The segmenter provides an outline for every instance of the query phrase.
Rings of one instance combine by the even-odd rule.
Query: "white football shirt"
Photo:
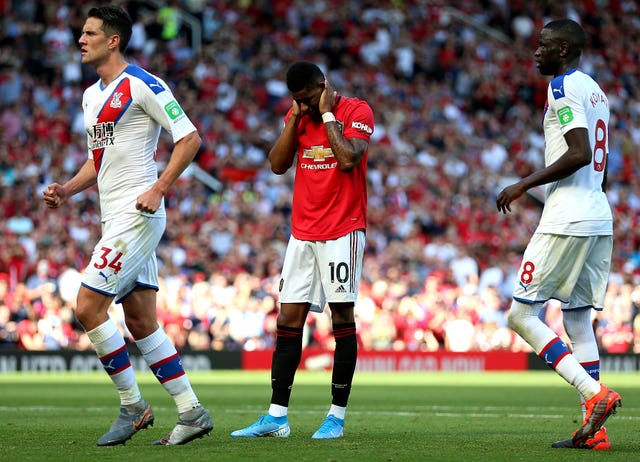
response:
[[[536,232],[575,236],[604,235],[612,235],[612,214],[606,195],[602,190],[602,185],[608,153],[608,137],[609,109],[608,100],[604,92],[591,77],[577,69],[573,69],[565,74],[554,78],[549,84],[543,124],[545,140],[545,165],[551,165],[569,149],[563,135],[575,128],[587,128],[592,152],[592,162],[564,179],[546,185],[544,210]]]
[[[165,82],[135,65],[130,65],[114,81],[104,88],[99,80],[84,91],[82,103],[85,127],[88,135],[88,152],[96,168],[102,219],[107,220],[121,213],[143,213],[135,209],[137,197],[151,187],[157,179],[156,150],[161,128],[165,128],[172,136],[174,143],[197,129],[178,104]],[[153,216],[165,216],[164,199]]]

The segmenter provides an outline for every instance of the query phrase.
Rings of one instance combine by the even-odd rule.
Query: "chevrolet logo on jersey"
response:
[[[303,157],[312,159],[316,162],[322,162],[325,158],[334,157],[332,150],[323,146],[313,146],[309,149],[305,149],[303,153]]]

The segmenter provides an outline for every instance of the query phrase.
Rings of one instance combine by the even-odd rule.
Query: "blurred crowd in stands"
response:
[[[279,271],[289,233],[292,175],[275,176],[265,159],[290,103],[283,76],[289,63],[302,58],[319,63],[338,92],[366,99],[374,109],[376,123],[369,154],[369,223],[363,280],[356,310],[359,337],[362,349],[477,351],[495,350],[528,351],[528,346],[505,326],[511,291],[523,249],[537,224],[541,211],[540,190],[514,204],[506,217],[496,211],[495,196],[505,182],[527,174],[543,165],[542,114],[548,81],[536,71],[532,58],[543,23],[566,15],[581,22],[590,38],[581,66],[608,92],[611,109],[608,195],[615,213],[614,259],[604,312],[594,312],[594,324],[603,352],[640,353],[640,180],[640,94],[640,6],[632,0],[549,1],[462,0],[458,1],[276,0],[171,1],[167,2],[118,2],[128,8],[135,22],[128,59],[165,79],[205,140],[195,164],[167,195],[168,227],[158,252],[161,277],[158,305],[159,319],[179,349],[261,349],[273,347],[278,295]],[[52,181],[65,182],[87,158],[80,101],[83,90],[97,78],[81,61],[77,42],[90,1],[2,0],[0,11],[0,347],[39,350],[92,348],[73,314],[77,286],[100,229],[97,190],[86,191],[57,212],[48,211],[41,200],[42,189]],[[305,344],[333,348],[328,311],[309,315]],[[548,323],[563,336],[559,302],[548,302],[545,313]],[[160,169],[169,154],[171,139],[163,134],[158,151]],[[121,307],[113,305],[111,315],[121,321]]]

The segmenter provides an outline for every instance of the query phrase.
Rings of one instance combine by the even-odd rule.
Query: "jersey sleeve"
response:
[[[583,89],[576,82],[564,76],[551,80],[548,91],[548,97],[549,105],[556,115],[563,135],[575,128],[589,128],[584,105]]]
[[[164,81],[157,79],[155,84],[142,83],[139,87],[141,105],[148,114],[153,119],[172,135],[173,141],[175,143],[190,133],[196,131],[196,128],[181,107]],[[153,85],[158,85],[154,89]]]
[[[360,138],[365,140],[368,142],[374,130],[374,121],[373,112],[370,106],[366,102],[361,100],[356,104],[354,108],[345,120],[344,135],[345,138]]]

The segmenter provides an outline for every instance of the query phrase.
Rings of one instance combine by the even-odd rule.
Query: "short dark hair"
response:
[[[128,44],[132,34],[132,27],[133,23],[131,18],[127,11],[120,7],[111,5],[97,7],[91,8],[88,13],[88,17],[98,18],[104,22],[102,28],[106,35],[118,35],[120,39],[119,51],[123,54]]]
[[[550,30],[557,34],[557,36],[569,44],[569,53],[573,56],[580,56],[586,44],[586,34],[582,26],[573,20],[566,18],[552,21],[548,23],[544,26],[544,29]]]
[[[286,83],[290,92],[295,93],[305,89],[311,89],[317,84],[324,82],[325,76],[319,67],[313,63],[305,61],[298,61],[291,65],[288,70],[286,76]]]

